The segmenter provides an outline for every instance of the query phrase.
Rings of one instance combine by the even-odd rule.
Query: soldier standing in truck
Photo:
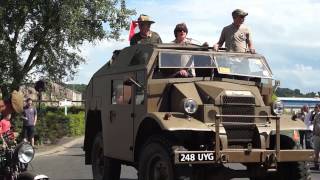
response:
[[[252,35],[248,27],[243,24],[246,16],[249,14],[241,9],[237,9],[232,12],[233,22],[233,23],[223,28],[219,41],[213,46],[213,50],[218,51],[218,50],[225,42],[225,46],[227,51],[236,52],[245,52],[250,51],[251,53],[255,53],[255,48],[254,50],[252,39]]]
[[[149,16],[142,14],[139,17],[137,22],[140,30],[140,32],[136,33],[130,40],[130,45],[141,44],[147,44],[162,43],[162,41],[158,33],[154,32],[150,30],[151,24],[155,23],[155,22],[151,20]]]

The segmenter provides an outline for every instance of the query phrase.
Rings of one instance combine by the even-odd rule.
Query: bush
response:
[[[38,117],[38,122],[36,126],[36,135],[37,133],[39,143],[42,144],[43,142],[47,142],[56,143],[58,139],[59,139],[68,134],[68,128],[67,130],[68,124],[67,126],[68,121],[67,117],[61,112],[55,112],[57,113],[52,112],[48,112],[42,117]]]
[[[67,115],[68,119],[68,131],[69,129],[68,135],[71,136],[76,136],[83,135],[84,133],[84,116],[85,116],[83,111],[76,114],[69,114]]]

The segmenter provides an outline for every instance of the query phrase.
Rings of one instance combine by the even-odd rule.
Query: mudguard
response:
[[[168,118],[165,117],[170,113],[162,112],[151,112],[153,113],[149,113],[144,117],[147,118],[154,119],[159,125],[160,126],[162,130],[174,131],[179,130],[183,130],[202,131],[212,131],[207,125],[200,121],[191,117],[189,117],[183,113],[175,112],[171,112]]]

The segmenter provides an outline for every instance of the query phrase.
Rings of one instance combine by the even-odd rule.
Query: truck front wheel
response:
[[[287,162],[283,163],[280,163],[278,166],[278,172],[276,173],[277,179],[281,179],[286,180],[286,179],[295,180],[310,180],[311,178],[310,170],[309,169],[306,163],[307,162]]]
[[[96,180],[118,180],[120,179],[120,175],[121,165],[118,161],[104,156],[103,145],[102,133],[100,131],[95,137],[92,148],[91,154],[92,164],[92,168],[93,178]]]
[[[277,171],[275,172],[267,172],[261,177],[253,177],[249,179],[252,180],[267,180],[271,179],[280,180],[289,180],[287,179],[294,180],[309,180],[311,179],[311,175],[307,165],[306,162],[280,162],[282,163],[278,163]]]
[[[145,145],[141,153],[140,152],[139,167],[139,180],[174,180],[173,165],[170,154],[170,146],[166,141],[165,139],[160,137],[161,136],[153,136],[155,137],[151,137]]]

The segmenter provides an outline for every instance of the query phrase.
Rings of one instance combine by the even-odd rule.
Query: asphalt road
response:
[[[39,154],[35,158],[32,163],[32,167],[29,168],[32,169],[36,172],[44,174],[50,177],[51,180],[92,180],[91,166],[87,165],[84,165],[84,153],[81,149],[82,145],[80,140],[79,143],[76,143],[69,146],[65,146],[59,149],[53,149],[46,152],[37,153]],[[122,166],[121,176],[121,180],[137,180],[137,174],[135,169],[131,167],[126,166]],[[316,180],[320,179],[320,171],[312,171],[312,179]],[[241,180],[244,180],[248,178],[241,178]],[[230,166],[234,169],[235,167]]]

